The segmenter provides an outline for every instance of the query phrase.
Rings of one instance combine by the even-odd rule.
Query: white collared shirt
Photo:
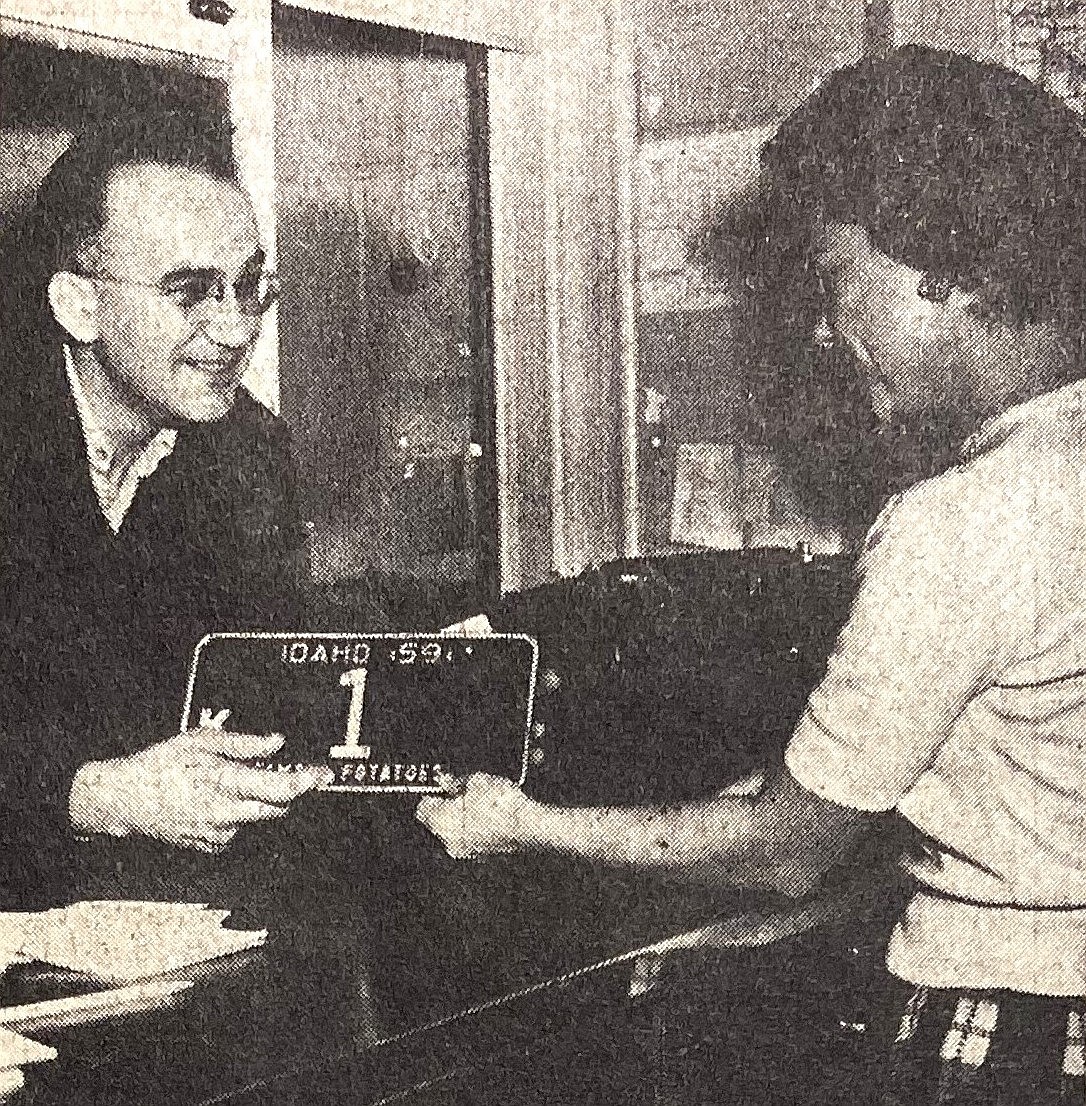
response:
[[[897,810],[924,834],[924,850],[905,864],[921,885],[894,933],[888,953],[890,971],[912,982],[937,987],[1003,988],[1038,993],[1086,996],[1086,382],[1078,382],[1017,406],[991,421],[968,442],[961,465],[906,491],[886,508],[869,535],[853,609],[785,755],[790,771],[804,787],[839,805],[869,811]]]
[[[84,433],[91,480],[103,514],[113,533],[118,533],[141,482],[154,473],[161,462],[174,451],[178,432],[173,429],[150,431],[133,413],[103,393],[89,393],[79,378],[70,349],[65,345],[64,352],[68,379]]]

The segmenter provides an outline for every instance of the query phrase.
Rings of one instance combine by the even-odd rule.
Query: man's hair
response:
[[[204,112],[187,111],[181,104],[176,111],[156,113],[153,117],[102,123],[77,134],[46,175],[32,205],[0,244],[0,291],[4,336],[44,335],[52,326],[47,300],[47,286],[53,273],[68,270],[80,271],[88,265],[89,253],[105,224],[108,187],[115,172],[128,166],[151,163],[199,171],[236,184],[229,131]]]
[[[1014,325],[1043,320],[1079,327],[1086,288],[1086,149],[1080,117],[1033,82],[1004,68],[941,50],[909,45],[882,59],[867,59],[835,73],[785,121],[762,154],[769,203],[780,212],[782,228],[801,211],[827,222],[859,225],[869,232],[873,245],[889,257],[978,296],[980,309],[991,318]]]

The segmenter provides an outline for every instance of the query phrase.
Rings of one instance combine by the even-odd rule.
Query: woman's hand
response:
[[[531,819],[535,804],[510,780],[483,773],[475,773],[463,781],[448,779],[445,784],[448,795],[427,797],[421,800],[416,811],[417,820],[440,839],[452,859],[476,859],[491,855],[518,851],[531,841]]]

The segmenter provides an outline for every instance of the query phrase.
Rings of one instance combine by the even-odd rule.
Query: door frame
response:
[[[617,0],[599,2],[492,0],[450,4],[442,0],[283,0],[288,5],[487,45],[493,296],[494,388],[500,580],[504,592],[579,572],[588,565],[637,551],[636,451],[627,444],[635,438],[637,363],[632,241],[632,61],[620,37]]]

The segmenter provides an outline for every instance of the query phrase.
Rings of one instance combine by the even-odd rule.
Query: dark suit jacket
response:
[[[295,507],[293,469],[282,424],[245,394],[223,421],[181,431],[174,452],[140,488],[118,535],[113,534],[101,513],[89,475],[82,429],[65,378],[61,348],[24,347],[6,367],[0,448],[5,471],[2,501],[2,672],[0,734],[0,897],[53,901],[96,893],[184,894],[189,872],[207,873],[210,861],[135,841],[78,844],[67,819],[68,794],[76,769],[86,761],[126,755],[177,733],[192,651],[201,637],[212,630],[290,628],[302,623],[300,588],[305,568],[304,533]]]

